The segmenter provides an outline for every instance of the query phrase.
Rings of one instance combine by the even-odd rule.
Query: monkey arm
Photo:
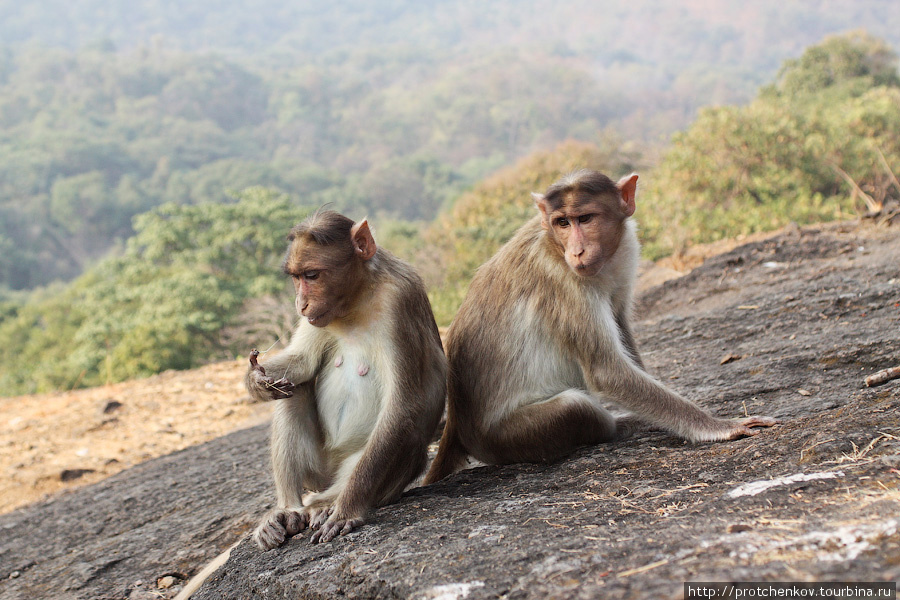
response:
[[[360,525],[370,509],[395,500],[402,492],[423,470],[427,461],[427,446],[442,414],[446,389],[446,363],[439,345],[435,326],[435,342],[395,356],[393,372],[385,383],[385,403],[371,433],[356,462],[346,474],[345,482],[336,499],[329,517],[313,538],[313,542],[328,541]]]
[[[313,380],[334,344],[332,336],[320,329],[309,324],[303,319],[295,331],[287,348],[270,359],[266,361],[265,365],[270,375],[277,377],[283,377],[298,385],[309,382]]]
[[[626,275],[622,277],[624,283],[613,289],[609,300],[615,324],[618,330],[620,340],[624,349],[641,370],[646,370],[638,350],[631,324],[633,321],[632,316],[634,277],[637,262],[629,272],[630,276]],[[639,255],[639,248],[636,238],[631,230],[631,235],[623,238],[623,249],[626,254]]]
[[[282,351],[266,359],[261,365],[256,362],[255,355],[251,355],[251,364],[246,376],[245,381],[248,391],[256,401],[269,401],[292,397],[295,387],[311,382],[315,377],[330,348],[330,339],[311,326],[302,324],[297,329],[288,347]]]
[[[630,321],[624,309],[615,312],[615,319],[620,335],[621,341],[626,351],[639,368],[646,371],[645,367],[638,351],[632,330],[630,325]]]
[[[586,381],[592,390],[600,393],[652,424],[662,427],[686,439],[693,441],[712,441],[727,440],[758,433],[750,427],[775,425],[776,420],[764,417],[753,417],[737,420],[723,419],[712,416],[700,407],[671,390],[641,369],[638,364],[625,358],[616,340],[612,339],[612,317],[607,321],[610,326],[599,331],[599,338],[589,353],[582,353],[580,360]]]

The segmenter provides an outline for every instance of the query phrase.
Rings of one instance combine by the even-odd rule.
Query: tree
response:
[[[186,206],[167,204],[135,219],[135,236],[129,240],[123,255],[105,260],[66,287],[42,294],[0,323],[0,345],[3,362],[0,366],[0,380],[6,393],[40,391],[65,386],[97,384],[153,374],[163,370],[192,368],[210,360],[241,355],[263,340],[227,338],[225,330],[239,320],[244,306],[254,298],[282,295],[286,306],[291,304],[289,285],[279,269],[289,229],[309,211],[291,203],[287,197],[259,187],[241,191],[233,203]]]
[[[830,38],[804,52],[800,59],[787,61],[774,84],[763,89],[755,101],[744,107],[705,108],[691,128],[675,136],[649,187],[641,220],[647,255],[654,258],[683,248],[687,245],[777,228],[789,222],[808,223],[842,218],[866,209],[857,199],[857,187],[882,201],[891,192],[891,174],[900,170],[900,79],[897,72],[897,56],[881,41],[858,32]]]

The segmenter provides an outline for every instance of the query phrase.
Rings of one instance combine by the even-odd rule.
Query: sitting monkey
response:
[[[376,245],[366,220],[356,223],[334,211],[320,211],[292,230],[283,269],[294,281],[296,311],[303,317],[286,349],[258,365],[253,355],[246,380],[247,388],[255,400],[279,402],[272,421],[271,454],[278,506],[265,516],[253,535],[261,549],[273,548],[308,527],[315,530],[312,542],[326,542],[361,525],[369,509],[394,501],[423,470],[427,459],[427,447],[439,423],[444,406],[447,364],[436,324],[422,281],[411,267]]]
[[[642,421],[695,441],[729,440],[758,433],[753,427],[774,425],[775,420],[762,416],[731,420],[714,417],[647,374],[637,350],[630,323],[633,291],[640,251],[633,220],[637,175],[626,176],[617,183],[597,171],[582,171],[562,179],[542,194],[533,195],[539,214],[518,230],[514,237],[477,271],[464,301],[449,330],[446,341],[449,366],[447,420],[437,456],[424,482],[436,482],[461,467],[468,455],[492,464],[546,461],[563,456],[582,446],[621,438]],[[604,409],[601,398],[629,409],[633,415],[618,419]]]

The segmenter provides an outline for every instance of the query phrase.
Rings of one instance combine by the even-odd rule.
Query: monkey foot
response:
[[[337,519],[329,518],[311,538],[311,543],[321,543],[328,542],[340,535],[344,535],[361,526],[364,522],[363,518],[345,519]]]
[[[305,511],[285,508],[279,508],[272,511],[264,518],[253,534],[253,539],[261,549],[266,550],[279,546],[288,538],[295,535],[306,528],[309,523],[309,516]]]
[[[312,529],[319,529],[328,519],[332,513],[332,506],[321,508],[312,508],[307,510],[307,514],[309,515],[309,527]]]

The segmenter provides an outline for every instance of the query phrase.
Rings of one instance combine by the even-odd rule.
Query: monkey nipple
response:
[[[365,364],[359,364],[358,367],[357,371],[360,377],[361,376],[365,376],[369,371],[369,366]]]
[[[344,360],[342,355],[338,355],[334,363],[334,367],[337,368],[341,367],[343,363],[343,359]]]

